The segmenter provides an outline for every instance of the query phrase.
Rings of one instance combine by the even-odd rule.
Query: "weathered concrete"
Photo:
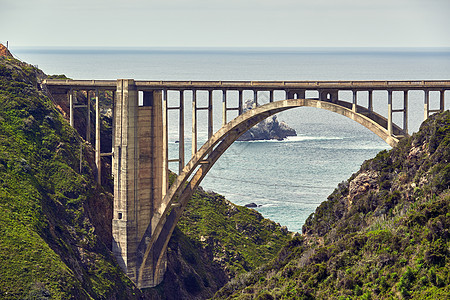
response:
[[[161,92],[145,92],[144,97],[144,106],[138,107],[138,94],[134,80],[118,80],[116,93],[114,123],[115,123],[114,160],[113,170],[114,180],[113,246],[113,250],[122,268],[130,279],[137,283],[139,287],[156,286],[163,278],[154,274],[163,273],[165,269],[164,263],[156,273],[152,261],[147,262],[151,266],[142,270],[143,274],[138,274],[140,263],[137,251],[138,245],[148,229],[151,236],[152,224],[157,224],[162,211],[165,207],[162,202],[162,188],[163,170],[162,147]],[[141,281],[136,281],[140,275]]]

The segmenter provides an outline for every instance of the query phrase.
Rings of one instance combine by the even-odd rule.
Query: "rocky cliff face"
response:
[[[2,44],[0,44],[0,56],[9,57],[13,57],[9,50]]]
[[[307,220],[303,228],[303,236],[293,240],[282,250],[274,261],[255,271],[232,280],[215,297],[220,298],[303,299],[444,299],[450,295],[450,231],[450,112],[431,116],[412,137],[403,140],[393,150],[380,152],[375,158],[364,163],[359,172],[353,175],[348,181],[341,183]]]
[[[284,122],[279,122],[276,115],[274,115],[259,123],[250,129],[241,136],[238,140],[242,141],[261,140],[269,140],[273,139],[278,140],[282,140],[289,136],[296,136],[297,134],[295,130],[291,128]],[[246,100],[244,107],[244,112],[248,110],[253,108],[254,104],[254,100]]]

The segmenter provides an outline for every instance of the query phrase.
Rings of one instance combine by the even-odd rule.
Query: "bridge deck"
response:
[[[450,80],[400,81],[138,81],[134,82],[139,90],[172,89],[198,89],[211,90],[215,89],[240,90],[248,89],[251,90],[259,90],[314,89],[362,90],[419,90],[423,89],[434,90],[445,90],[450,89]],[[47,79],[42,82],[49,87],[68,89],[73,88],[86,89],[116,90],[117,80],[53,80]]]

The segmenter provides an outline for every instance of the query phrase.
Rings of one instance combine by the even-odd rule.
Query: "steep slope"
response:
[[[192,198],[169,244],[168,255],[168,269],[165,275],[165,279],[159,287],[144,291],[146,297],[154,299],[204,299],[213,297],[215,292],[236,275],[251,271],[272,259],[292,236],[279,225],[263,217],[254,210],[232,204],[219,194],[199,190]]]
[[[181,222],[181,229],[177,228],[169,244],[168,257],[168,271],[162,284],[156,288],[139,291],[120,269],[110,251],[112,206],[111,184],[97,185],[94,178],[93,150],[63,118],[52,102],[39,89],[38,78],[46,75],[28,64],[13,59],[0,57],[0,214],[0,299],[202,299],[210,297],[234,275],[247,270],[251,270],[272,258],[291,236],[278,225],[265,219],[255,211],[233,205],[217,194],[200,191],[196,194]],[[234,256],[243,247],[249,249],[242,258]],[[267,249],[259,261],[257,248]],[[254,238],[252,234],[261,234],[261,238]],[[210,223],[213,213],[216,224]],[[202,236],[210,237],[204,242]]]
[[[341,183],[328,199],[308,218],[303,228],[303,236],[292,240],[280,253],[274,261],[257,270],[234,279],[216,294],[216,298],[263,299],[448,299],[450,294],[449,230],[450,226],[450,112],[431,116],[422,126],[418,133],[403,141],[392,150],[379,153],[375,158],[364,163],[359,172],[355,174],[346,182]]]
[[[0,220],[0,299],[16,299],[30,297],[65,299],[75,298],[80,299],[121,297],[132,298],[135,291],[133,284],[125,277],[111,256],[110,252],[97,234],[90,217],[89,206],[93,205],[98,208],[111,207],[111,199],[104,190],[96,185],[93,179],[92,152],[82,142],[77,134],[67,123],[53,105],[37,88],[37,69],[13,59],[0,58],[0,209],[2,216]],[[83,148],[81,166],[79,161],[81,147]],[[108,213],[108,209],[100,211]]]

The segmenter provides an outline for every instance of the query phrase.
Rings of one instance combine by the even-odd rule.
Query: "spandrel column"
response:
[[[406,91],[408,90],[404,91],[404,96],[403,98],[404,102],[403,119],[403,129],[405,134],[407,135],[408,133],[408,91]]]
[[[223,90],[222,93],[222,126],[226,126],[225,125],[227,122],[227,105],[226,90]]]
[[[96,96],[95,108],[96,114],[96,124],[95,145],[95,160],[97,168],[97,181],[100,185],[101,183],[101,158],[100,137],[100,125],[101,127],[100,119],[99,98],[99,91],[97,88],[95,92]]]
[[[162,144],[163,163],[162,186],[162,198],[163,196],[163,199],[167,192],[168,188],[168,132],[168,92],[165,88],[164,92],[162,112],[163,129]]]
[[[392,90],[389,90],[388,93],[388,120],[387,129],[389,136],[392,136],[393,132],[392,119]]]
[[[194,88],[193,92],[192,105],[192,156],[194,156],[197,151],[197,103],[196,105],[197,97],[196,91]]]
[[[179,113],[179,173],[180,175],[184,167],[185,161],[185,155],[184,142],[185,144],[184,132],[185,128],[184,127],[184,90],[180,91]]]
[[[427,120],[429,116],[429,90],[425,90],[424,93],[425,91],[424,100],[424,120]]]
[[[88,90],[86,90],[86,95],[87,101],[86,105],[87,105],[86,125],[86,141],[89,142],[90,142],[91,126],[91,121],[90,114],[91,110],[90,101],[90,91]]]
[[[71,89],[70,88],[69,95],[69,122],[71,127],[75,126],[74,125],[74,110],[73,97],[74,91]]]

